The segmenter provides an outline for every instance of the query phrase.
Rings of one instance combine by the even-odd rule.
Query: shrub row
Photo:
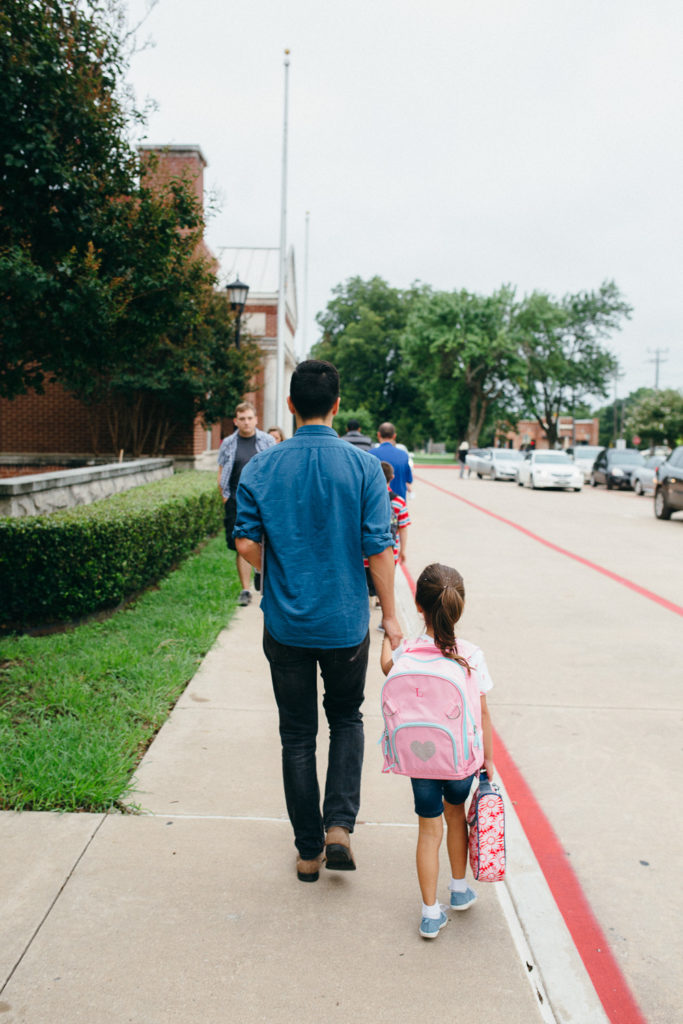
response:
[[[96,503],[42,516],[0,519],[0,625],[4,629],[20,629],[39,624],[74,619],[117,604],[138,591],[155,582],[208,535],[216,533],[221,526],[222,504],[213,472],[188,472],[142,486]]]

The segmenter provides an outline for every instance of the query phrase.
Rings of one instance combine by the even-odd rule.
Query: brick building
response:
[[[95,454],[113,454],[107,432],[104,410],[85,406],[56,383],[46,385],[43,396],[33,392],[12,400],[0,399],[0,455],[52,455],[89,456]],[[246,396],[256,403],[260,425],[270,426],[277,422],[290,435],[283,413],[277,417],[275,407],[275,355],[277,344],[277,308],[278,278],[273,273],[273,265],[277,266],[280,250],[221,250],[224,258],[217,260],[202,241],[202,253],[214,260],[214,270],[222,286],[234,278],[232,254],[269,253],[267,261],[256,255],[239,264],[242,277],[251,288],[243,324],[258,341],[263,351],[263,362],[254,382],[254,391]],[[197,197],[203,205],[205,159],[198,145],[139,148],[143,161],[146,154],[158,156],[158,166],[151,172],[153,181],[165,182],[175,177],[184,177],[193,183]],[[233,432],[232,419],[227,419],[206,431],[198,417],[195,422],[179,425],[167,447],[166,453],[174,456],[179,464],[193,465],[199,457],[218,450],[223,434]],[[285,365],[286,379],[294,364],[293,345],[297,319],[294,256],[291,250],[288,259],[286,322],[287,330]],[[249,270],[253,268],[254,278],[250,281]]]
[[[599,441],[599,418],[579,419],[573,421],[571,416],[560,416],[558,422],[558,439],[561,447],[565,448],[581,444],[597,445]],[[502,446],[519,449],[533,443],[536,448],[541,449],[549,447],[547,438],[537,420],[523,420],[516,423],[516,431],[509,431],[497,434],[496,443]]]

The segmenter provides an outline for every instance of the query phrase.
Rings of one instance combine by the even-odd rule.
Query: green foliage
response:
[[[213,266],[202,247],[203,213],[191,181],[176,178],[166,182],[155,179],[156,163],[147,153],[142,161],[129,145],[130,124],[141,116],[124,105],[122,81],[126,66],[122,26],[123,8],[118,0],[7,0],[0,11],[0,122],[3,126],[4,164],[0,165],[0,274],[0,395],[11,398],[54,378],[85,404],[105,410],[108,436],[94,439],[96,450],[162,453],[175,427],[190,425],[198,413],[210,424],[229,412],[247,388],[258,358],[254,344],[234,350],[234,325],[225,296],[216,296]]]
[[[425,293],[413,304],[404,335],[402,347],[407,369],[417,384],[440,437],[465,437],[471,445],[476,445],[494,403],[501,404],[511,397],[511,384],[520,376],[521,368],[511,326],[515,292],[506,286],[489,296],[480,296],[466,291]]]
[[[680,443],[683,436],[683,394],[673,389],[647,391],[631,404],[625,420],[625,432],[628,437],[639,436],[642,444],[648,443],[651,447],[658,444],[667,444],[673,448]]]
[[[492,442],[499,422],[512,423],[529,414],[538,420],[553,445],[560,411],[584,408],[588,397],[605,393],[618,361],[601,343],[631,312],[613,282],[605,282],[597,292],[581,292],[559,300],[537,291],[519,301],[512,286],[504,286],[486,297],[465,291],[434,292],[424,285],[401,292],[377,277],[364,281],[356,277],[335,288],[333,299],[317,318],[324,334],[313,355],[332,361],[341,372],[342,408],[366,409],[375,425],[387,419],[395,424],[400,440],[416,449],[430,437],[458,441],[466,438],[471,445]]]
[[[44,516],[0,519],[0,575],[4,581],[0,596],[0,624],[5,628],[21,628],[32,624],[68,620],[116,604],[159,579],[203,539],[221,528],[222,506],[213,472],[181,474],[116,495],[106,500]]]
[[[6,637],[0,641],[0,809],[26,810],[105,811],[120,805],[134,786],[132,775],[143,754],[234,609],[239,586],[233,559],[228,559],[223,538],[218,536],[125,610],[115,613],[104,622],[92,623],[44,637]]]
[[[526,366],[520,386],[520,396],[526,412],[534,416],[544,431],[552,448],[558,438],[557,423],[562,408],[573,409],[577,403],[591,395],[605,395],[618,366],[617,358],[603,346],[602,340],[618,329],[624,319],[630,317],[631,309],[622,297],[614,282],[605,282],[598,291],[569,294],[558,300],[544,293],[534,292],[523,300],[515,316],[516,337]]]
[[[116,85],[125,63],[116,24],[111,23],[109,5],[99,0],[80,2],[73,0],[5,0],[0,9],[0,121],[3,127],[3,160],[0,166],[0,293],[4,297],[0,339],[0,394],[11,397],[31,386],[41,387],[45,371],[52,370],[61,348],[71,343],[71,331],[82,322],[95,326],[103,312],[99,292],[91,287],[92,242],[96,242],[101,212],[111,204],[111,197],[133,192],[137,163],[126,138],[128,116],[117,96]]]
[[[334,418],[332,425],[339,435],[341,436],[347,432],[347,422],[354,419],[358,421],[360,425],[360,432],[370,437],[374,443],[376,439],[376,432],[379,425],[365,408],[359,408],[350,410],[342,409]]]
[[[322,340],[312,350],[312,357],[331,361],[339,369],[342,385],[342,409],[366,409],[374,425],[371,437],[381,422],[390,421],[396,426],[399,440],[411,446],[426,417],[418,392],[402,360],[401,339],[412,303],[425,290],[417,286],[404,290],[393,288],[378,276],[367,281],[355,276],[333,290],[334,298],[316,319],[323,332]]]

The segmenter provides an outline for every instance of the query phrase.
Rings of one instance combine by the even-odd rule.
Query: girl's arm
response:
[[[393,665],[392,650],[390,638],[385,634],[383,640],[380,662],[382,670],[385,676],[389,673]]]
[[[481,693],[480,697],[481,703],[482,723],[482,727],[484,746],[484,767],[490,780],[493,779],[495,770],[494,766],[493,755],[492,722],[485,695]]]

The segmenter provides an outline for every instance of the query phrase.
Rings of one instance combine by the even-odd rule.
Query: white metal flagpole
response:
[[[309,247],[309,225],[310,213],[306,210],[305,221],[305,240],[304,263],[303,313],[302,322],[302,346],[301,359],[308,359],[308,269]]]
[[[286,49],[284,63],[284,111],[281,191],[281,201],[278,304],[276,382],[276,422],[285,422],[285,405],[284,382],[286,331],[286,297],[285,293],[287,264],[286,239],[287,175],[288,123],[288,101],[289,49]]]

